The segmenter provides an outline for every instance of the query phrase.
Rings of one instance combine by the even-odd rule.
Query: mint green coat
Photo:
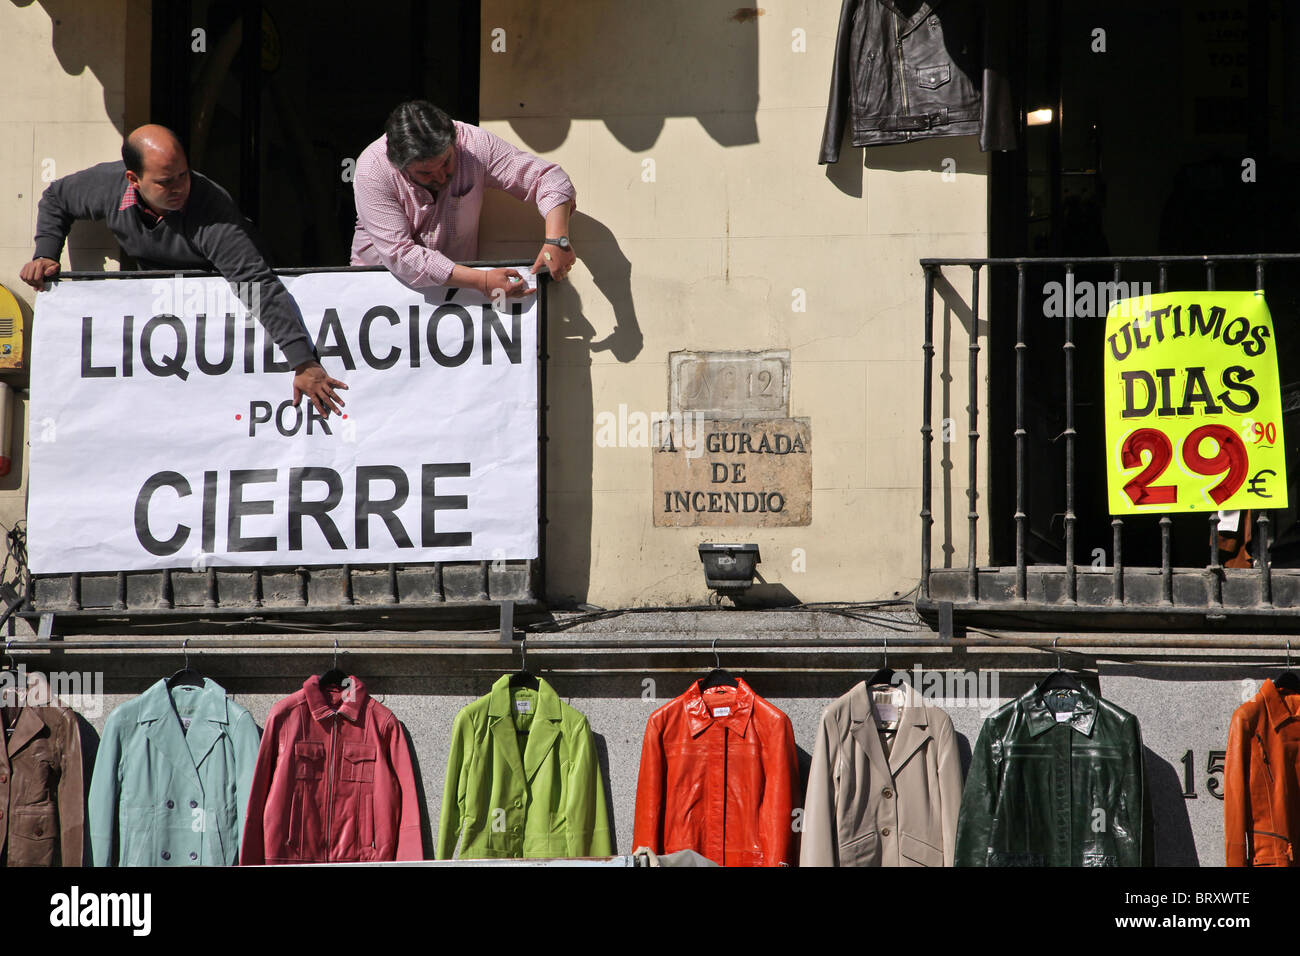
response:
[[[237,864],[246,806],[260,741],[257,725],[247,710],[227,698],[224,688],[207,678],[202,688],[182,685],[170,690],[161,679],[142,695],[117,707],[108,717],[99,746],[87,804],[93,863],[97,866],[156,866],[233,865]]]
[[[560,700],[548,682],[538,679],[539,689],[509,688],[509,674],[496,681],[490,693],[462,709],[454,721],[436,848],[437,859],[530,857],[535,858],[607,856],[612,853],[604,786],[592,732],[584,715]]]

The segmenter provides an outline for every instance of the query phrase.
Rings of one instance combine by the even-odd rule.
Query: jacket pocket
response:
[[[119,866],[150,866],[161,865],[162,860],[154,860],[155,831],[155,811],[152,806],[140,807],[123,807],[119,822]]]
[[[359,824],[360,859],[365,860],[372,860],[376,858],[373,800],[372,796],[369,792],[361,794],[359,813],[360,817]]]
[[[48,741],[39,739],[31,744],[25,753],[21,754],[15,766],[12,781],[14,802],[20,806],[32,806],[48,803],[54,800],[58,787],[57,757],[53,755]]]
[[[880,841],[876,830],[871,830],[846,842],[841,842],[839,850],[841,867],[872,867],[880,865]]]
[[[299,741],[294,744],[295,778],[299,780],[311,780],[320,779],[324,774],[325,748],[323,743],[308,741]]]
[[[918,865],[928,867],[943,867],[943,854],[942,850],[903,831],[900,835],[899,849],[902,856]]]
[[[1081,865],[1085,867],[1118,867],[1119,863],[1118,858],[1113,854],[1094,849],[1082,852]]]
[[[8,865],[17,866],[51,867],[58,864],[57,849],[58,823],[54,806],[12,807],[10,819]]]
[[[373,781],[376,761],[376,750],[373,746],[355,745],[345,744],[343,750],[342,780],[363,783]]]
[[[945,64],[929,67],[920,67],[916,69],[916,83],[919,88],[931,90],[937,89],[947,84],[951,79],[951,66]]]

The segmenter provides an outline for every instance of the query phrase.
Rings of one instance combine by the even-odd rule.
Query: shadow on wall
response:
[[[124,121],[125,105],[122,99],[123,49],[104,43],[105,36],[119,29],[119,24],[126,10],[127,2],[89,4],[82,0],[9,0],[14,6],[25,9],[37,1],[49,17],[52,25],[52,49],[62,69],[70,76],[80,76],[88,67],[104,89],[105,117],[125,135]]]
[[[1175,767],[1148,747],[1143,746],[1144,760],[1151,797],[1156,839],[1156,866],[1196,867],[1200,865],[1187,804],[1183,791],[1183,781]]]
[[[942,567],[952,567],[955,550],[954,540],[953,485],[957,482],[962,494],[967,494],[969,474],[965,472],[956,476],[951,449],[960,436],[965,437],[969,420],[969,405],[966,389],[956,396],[957,407],[968,410],[959,420],[954,413],[953,376],[952,362],[954,350],[964,346],[953,342],[954,331],[966,340],[965,347],[969,348],[970,333],[974,318],[969,301],[971,290],[963,292],[954,287],[945,274],[937,271],[934,283],[937,309],[942,311],[935,347],[941,356],[938,376],[941,390],[938,402],[938,414],[932,417],[931,424],[935,429],[940,451],[939,463],[942,473],[938,480],[941,505],[936,520],[942,523]],[[977,337],[987,343],[989,324],[986,319],[980,321],[975,331]],[[979,501],[971,501],[969,507],[977,507]],[[964,512],[957,520],[967,518]],[[959,328],[954,330],[954,320]]]
[[[591,366],[593,353],[608,352],[620,363],[631,363],[643,350],[643,338],[631,289],[631,263],[608,226],[579,211],[571,221],[571,232],[583,266],[591,273],[595,287],[611,306],[616,324],[610,333],[597,341],[595,328],[585,315],[581,296],[572,282],[553,283],[548,290],[548,350],[551,372],[548,376],[548,436],[565,435],[563,461],[548,457],[547,567],[565,569],[563,581],[548,573],[547,599],[555,606],[567,606],[585,602],[590,587],[594,416]]]
[[[987,154],[981,153],[975,136],[939,137],[906,143],[855,148],[851,142],[851,129],[846,129],[838,162],[824,165],[824,175],[843,195],[860,199],[864,194],[864,169],[891,172],[932,172],[937,176],[963,174],[987,175]],[[950,178],[939,182],[952,182]]]
[[[735,146],[758,142],[755,114],[758,102],[758,23],[764,11],[757,7],[738,7],[735,0],[698,0],[694,2],[645,5],[584,3],[578,22],[561,21],[551,5],[537,4],[518,12],[508,31],[484,19],[483,28],[488,44],[484,52],[482,102],[495,107],[482,113],[481,120],[507,119],[529,150],[545,153],[556,149],[567,139],[572,119],[602,119],[613,136],[630,151],[643,151],[655,145],[668,117],[694,116],[719,146]],[[562,44],[564,69],[544,71],[545,89],[529,102],[539,65],[526,40],[545,51],[553,41]],[[554,122],[538,123],[534,119],[558,109],[564,113]],[[493,57],[507,58],[498,72]]]
[[[601,782],[608,814],[610,843],[610,853],[615,856],[619,853],[617,842],[617,829],[615,817],[615,810],[617,806],[613,792],[609,760],[608,742],[605,735],[593,731],[592,736],[597,755],[597,761],[601,776]]]
[[[81,76],[88,68],[103,88],[105,119],[112,123],[119,133],[125,133],[122,69],[122,48],[103,43],[105,36],[117,30],[127,3],[87,4],[78,0],[10,0],[14,7],[25,8],[38,3],[49,18],[51,26],[51,49],[64,72],[70,76]],[[78,222],[71,231],[66,243],[70,269],[77,271],[105,271],[105,257],[117,259],[118,255],[116,239],[102,223]],[[30,297],[36,295],[14,275],[2,279],[19,299],[26,330],[30,330],[33,315]],[[116,160],[117,155],[105,155],[96,161]],[[59,169],[60,176],[76,171]]]

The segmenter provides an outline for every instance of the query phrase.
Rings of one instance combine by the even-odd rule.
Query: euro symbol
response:
[[[1273,495],[1257,487],[1258,484],[1264,481],[1264,476],[1275,476],[1276,472],[1271,469],[1263,469],[1250,478],[1247,492],[1265,498],[1271,498]]]

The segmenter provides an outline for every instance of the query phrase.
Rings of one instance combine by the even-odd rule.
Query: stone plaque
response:
[[[810,525],[812,480],[810,419],[712,420],[689,414],[656,423],[653,452],[654,524],[658,527],[687,527],[704,526],[745,527],[804,526]]]
[[[670,390],[670,411],[677,413],[699,412],[711,419],[738,419],[789,416],[790,354],[788,350],[768,350],[753,352],[675,352],[669,354]]]

